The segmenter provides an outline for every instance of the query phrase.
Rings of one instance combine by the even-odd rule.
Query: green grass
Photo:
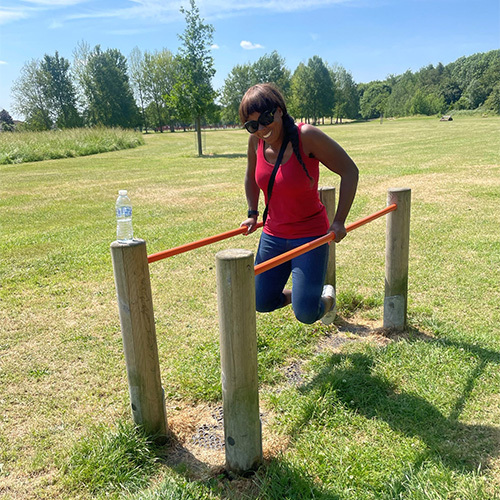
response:
[[[149,477],[157,467],[157,461],[154,444],[139,430],[129,423],[119,425],[117,430],[113,432],[102,428],[96,429],[83,440],[76,443],[71,452],[68,462],[63,468],[68,489],[78,492],[83,489],[94,495],[119,498],[123,492],[132,492],[148,486]]]
[[[215,267],[215,252],[230,247],[257,249],[258,235],[240,236],[150,265],[161,374],[173,440],[161,450],[143,441],[122,422],[130,422],[129,398],[109,247],[115,236],[114,204],[118,189],[128,189],[133,203],[135,236],[146,239],[149,254],[237,227],[247,210],[243,189],[247,133],[237,130],[205,132],[206,156],[197,158],[194,133],[146,135],[145,146],[90,156],[0,166],[0,305],[0,498],[85,499],[110,497],[134,499],[278,499],[429,500],[493,500],[500,489],[499,429],[500,425],[500,261],[498,196],[500,192],[500,119],[457,116],[452,123],[428,118],[406,119],[323,127],[352,155],[360,169],[359,189],[348,223],[384,207],[389,187],[412,188],[408,332],[385,336],[377,332],[383,310],[385,219],[381,219],[355,230],[337,248],[337,282],[340,320],[332,326],[298,324],[289,308],[257,317],[259,371],[266,452],[267,462],[252,478],[230,481],[189,443],[207,406],[221,404]],[[288,383],[287,367],[300,367],[301,379],[296,385]],[[323,168],[320,185],[338,185],[338,178]],[[143,451],[137,462],[126,461],[138,449]],[[136,479],[119,479],[121,474],[138,474]]]
[[[145,144],[141,134],[128,130],[97,127],[86,129],[70,129],[42,132],[32,132],[4,133],[0,134],[0,164],[15,164],[53,159],[77,157],[136,147]]]

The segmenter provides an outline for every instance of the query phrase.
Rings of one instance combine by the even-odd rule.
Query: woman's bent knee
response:
[[[295,315],[296,319],[300,322],[306,324],[312,324],[318,320],[318,312],[299,311],[295,313]]]

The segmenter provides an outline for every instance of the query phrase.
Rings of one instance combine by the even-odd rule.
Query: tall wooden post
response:
[[[388,191],[387,205],[397,203],[397,209],[387,215],[386,238],[386,264],[384,314],[383,324],[384,328],[392,328],[405,329],[407,320],[407,302],[408,280],[410,212],[411,204],[411,190],[407,188],[393,188]]]
[[[336,202],[335,187],[326,186],[319,188],[319,192],[320,200],[324,206],[325,206],[330,223],[334,220],[336,209]],[[336,246],[334,242],[331,242],[329,246],[329,257],[325,284],[331,284],[336,289]]]
[[[247,250],[232,249],[218,252],[216,256],[217,284],[219,318],[221,362],[226,466],[227,470],[240,474],[256,469],[262,461],[262,442],[259,406],[257,360],[256,315],[254,262],[253,253]]]
[[[149,270],[147,259],[146,244],[144,240],[135,239],[126,243],[112,242],[111,249],[121,328],[129,387],[133,420],[149,434],[160,437],[167,435],[167,423],[164,399],[161,383]]]

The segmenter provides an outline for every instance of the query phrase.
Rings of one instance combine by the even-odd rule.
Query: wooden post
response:
[[[216,258],[221,360],[226,469],[237,474],[241,474],[256,469],[262,461],[262,444],[258,387],[255,289],[254,262],[253,253],[247,250],[232,249],[218,252]]]
[[[146,244],[144,240],[135,239],[126,243],[112,242],[111,250],[125,358],[126,364],[133,421],[151,435],[156,435],[159,439],[167,434],[167,423],[163,391],[161,384],[159,362],[155,328],[149,270],[147,259]]]
[[[320,200],[324,206],[325,206],[330,224],[334,219],[336,210],[335,187],[330,187],[327,186],[319,188],[319,192]],[[329,244],[329,257],[325,284],[331,284],[336,289],[336,246],[334,242]]]
[[[383,328],[395,328],[402,329],[406,328],[407,314],[408,267],[409,257],[409,236],[410,222],[411,190],[407,188],[393,188],[388,190],[388,205],[396,203],[398,208],[387,215],[386,238],[386,265],[384,311]]]

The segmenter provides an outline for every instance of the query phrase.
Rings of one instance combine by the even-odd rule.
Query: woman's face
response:
[[[270,144],[277,143],[281,144],[283,137],[282,109],[278,107],[274,113],[274,120],[270,123],[264,126],[259,120],[264,113],[255,112],[248,116],[247,121],[254,121],[258,122],[258,130],[254,134],[254,135]],[[265,110],[269,112],[273,110]]]

